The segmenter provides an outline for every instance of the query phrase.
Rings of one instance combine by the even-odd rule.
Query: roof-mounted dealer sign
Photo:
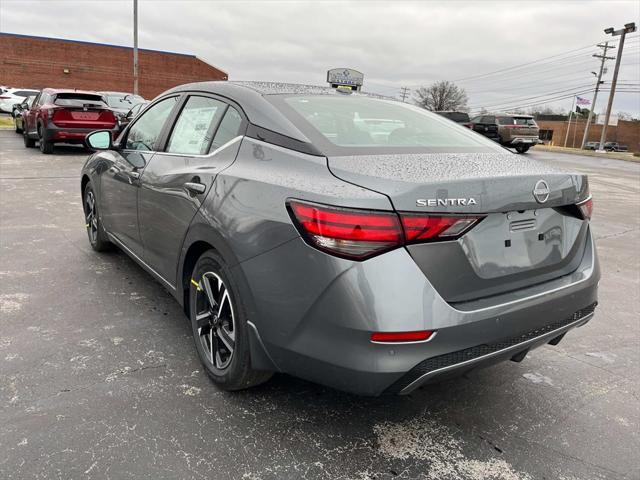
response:
[[[361,72],[348,68],[336,68],[327,71],[327,82],[334,88],[359,91],[363,83],[364,76]]]

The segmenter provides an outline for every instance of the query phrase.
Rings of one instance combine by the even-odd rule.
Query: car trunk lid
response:
[[[346,181],[387,195],[397,211],[430,214],[482,214],[486,217],[458,240],[410,245],[406,249],[446,301],[454,303],[466,301],[502,293],[546,281],[569,273],[577,268],[586,244],[587,224],[572,206],[586,198],[588,191],[587,176],[562,172],[526,157],[506,154],[425,154],[328,157],[328,164],[334,175]]]

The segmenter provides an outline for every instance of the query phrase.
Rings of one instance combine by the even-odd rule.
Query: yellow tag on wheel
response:
[[[201,288],[198,282],[197,282],[193,279],[191,279],[191,283],[196,287],[198,291],[201,291]]]

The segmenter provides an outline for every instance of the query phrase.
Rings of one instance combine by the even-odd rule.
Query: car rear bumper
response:
[[[469,302],[452,304],[445,302],[406,251],[399,249],[359,263],[340,260],[312,249],[297,238],[267,253],[235,266],[246,280],[248,289],[244,294],[250,304],[249,313],[268,355],[279,370],[316,382],[357,394],[408,393],[422,384],[512,357],[560,337],[567,331],[589,321],[597,300],[597,286],[600,275],[593,241],[590,233],[581,265],[572,273],[548,282],[508,293]],[[401,332],[433,329],[436,333],[429,341],[406,344],[383,344],[370,342],[370,332]],[[296,265],[285,270],[281,265]]]
[[[543,143],[538,137],[517,137],[510,139],[505,142],[506,144],[515,146],[520,144],[527,145],[535,145]]]
[[[93,131],[105,129],[100,127],[92,128],[69,128],[61,127],[51,124],[44,129],[43,130],[43,137],[46,142],[73,143],[84,143],[85,136]],[[119,131],[118,127],[116,126],[109,129],[114,137],[114,139]]]

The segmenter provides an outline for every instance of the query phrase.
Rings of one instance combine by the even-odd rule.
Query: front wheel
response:
[[[209,376],[216,385],[225,390],[240,390],[254,386],[266,381],[272,376],[272,372],[258,371],[251,367],[248,326],[244,307],[231,273],[224,260],[214,250],[208,250],[198,259],[189,285],[190,317],[195,344],[199,358]]]
[[[85,222],[88,236],[91,246],[95,251],[102,252],[110,249],[112,245],[108,240],[100,219],[97,201],[95,194],[92,187],[91,183],[88,183],[85,188],[83,197],[83,204],[85,216]]]
[[[530,146],[528,145],[519,144],[515,146],[517,153],[521,154],[525,153],[529,150]]]
[[[26,129],[23,128],[23,136],[24,144],[26,148],[35,148],[35,140],[29,137]]]

